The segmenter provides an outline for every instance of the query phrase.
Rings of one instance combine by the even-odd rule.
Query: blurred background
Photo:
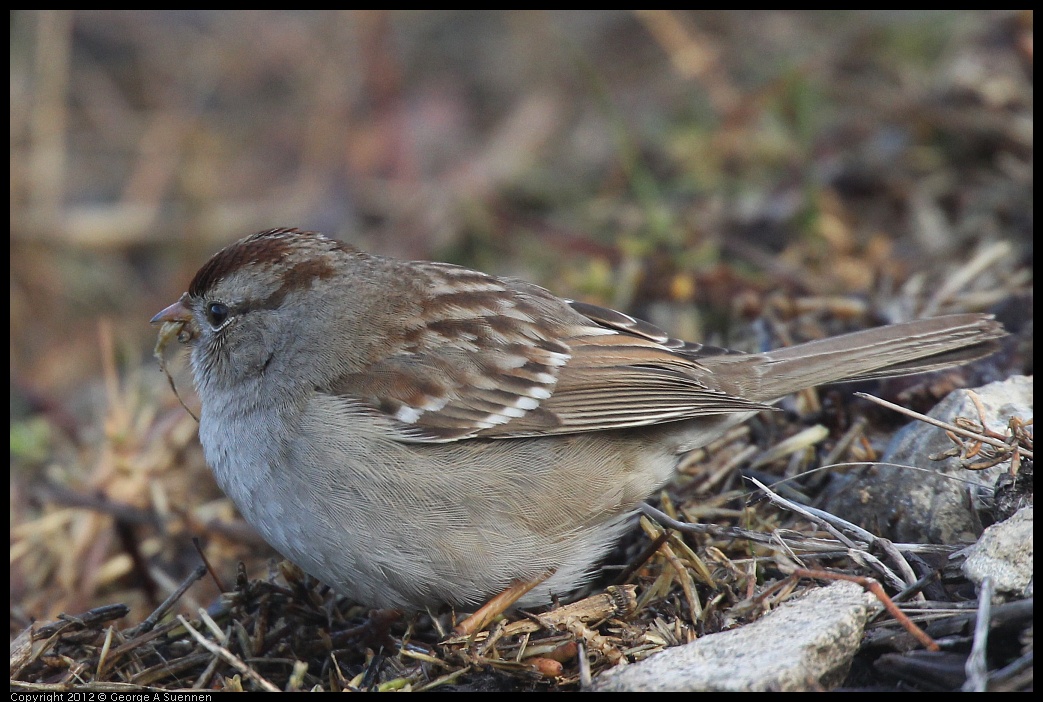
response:
[[[145,527],[163,515],[166,536],[231,514],[198,457],[193,423],[179,407],[150,353],[156,337],[147,320],[184,291],[194,271],[217,249],[247,234],[281,225],[317,229],[374,253],[443,260],[528,279],[561,294],[634,312],[688,338],[751,347],[770,341],[750,333],[752,320],[786,322],[797,336],[961,310],[994,311],[1013,332],[1032,326],[1032,12],[761,12],[13,11],[11,17],[11,317],[12,603],[18,616],[48,617],[108,597],[148,607],[194,556],[172,552]],[[192,395],[187,376],[174,370],[180,391]],[[240,537],[225,544],[232,557]]]

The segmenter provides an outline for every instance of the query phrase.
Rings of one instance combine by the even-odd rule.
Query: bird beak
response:
[[[161,350],[168,344],[170,339],[176,334],[178,341],[182,343],[187,343],[198,337],[198,328],[187,303],[189,295],[185,292],[178,301],[164,309],[153,317],[149,322],[154,325],[161,325],[157,349]]]
[[[187,294],[185,292],[177,302],[167,307],[153,317],[150,321],[152,325],[171,323],[179,323],[183,325],[190,323],[193,319],[191,312],[186,304],[187,298]]]

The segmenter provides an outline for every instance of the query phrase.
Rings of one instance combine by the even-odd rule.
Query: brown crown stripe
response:
[[[348,253],[357,253],[354,249],[338,241],[330,239],[316,232],[301,231],[289,228],[279,228],[260,232],[218,252],[197,272],[189,287],[189,294],[194,297],[202,297],[219,282],[244,266],[255,265],[276,265],[290,258],[302,258],[302,261],[283,274],[283,286],[278,294],[284,296],[288,290],[307,286],[317,277],[328,277],[332,273],[320,271],[319,267],[329,267],[322,263],[309,265],[308,259],[315,250],[333,251],[338,250]],[[309,241],[310,246],[302,246],[302,237]]]

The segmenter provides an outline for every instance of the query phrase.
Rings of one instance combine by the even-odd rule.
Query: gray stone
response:
[[[783,604],[757,621],[736,629],[705,636],[689,644],[669,649],[638,663],[608,670],[595,680],[592,689],[598,691],[797,691],[832,687],[843,681],[862,638],[863,628],[876,600],[854,583],[839,582],[832,585],[811,590],[807,594]]]
[[[896,434],[879,464],[837,476],[838,486],[825,502],[824,509],[859,524],[873,533],[898,542],[948,544],[973,543],[983,530],[978,515],[985,497],[990,496],[998,478],[1009,470],[1009,461],[982,471],[967,470],[956,457],[934,462],[927,456],[942,453],[954,446],[943,430],[923,422],[913,422]],[[989,428],[1003,434],[1012,416],[1028,420],[1033,417],[1033,386],[1031,377],[1016,376],[975,390],[983,403]],[[959,415],[977,420],[978,412],[966,390],[956,390],[930,411],[929,416],[950,423]]]
[[[1025,507],[1007,520],[989,527],[968,551],[967,559],[963,565],[963,573],[978,586],[986,576],[992,578],[997,594],[1004,593],[1018,597],[1029,597],[1033,576],[1033,507]]]

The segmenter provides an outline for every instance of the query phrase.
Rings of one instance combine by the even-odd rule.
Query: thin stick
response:
[[[941,421],[866,393],[858,392],[855,395],[911,417],[945,430],[1003,449],[1010,450],[1011,445],[1000,440],[989,437],[979,433],[975,433],[952,424]],[[1032,451],[1019,448],[1017,449],[1022,455],[1032,458]]]
[[[891,599],[883,589],[879,582],[872,578],[844,574],[827,571],[798,568],[793,570],[793,575],[815,579],[838,580],[853,582],[860,585],[875,595],[891,615],[913,636],[930,651],[939,651],[940,647],[930,636],[906,615]]]
[[[965,665],[967,678],[961,689],[965,692],[986,692],[987,686],[988,668],[986,658],[987,641],[991,622],[991,606],[994,587],[991,576],[986,576],[981,583],[979,595],[979,606],[977,612],[972,649]]]
[[[248,666],[240,659],[225,648],[210,641],[194,628],[181,614],[176,617],[195,640],[206,649],[215,655],[220,657],[240,673],[258,684],[268,692],[281,692],[281,690]],[[200,610],[201,614],[205,614],[205,610]]]
[[[150,615],[137,626],[125,634],[129,640],[154,628],[158,622],[192,585],[203,577],[207,571],[207,567],[201,565],[196,568],[167,599],[159,605]]]

